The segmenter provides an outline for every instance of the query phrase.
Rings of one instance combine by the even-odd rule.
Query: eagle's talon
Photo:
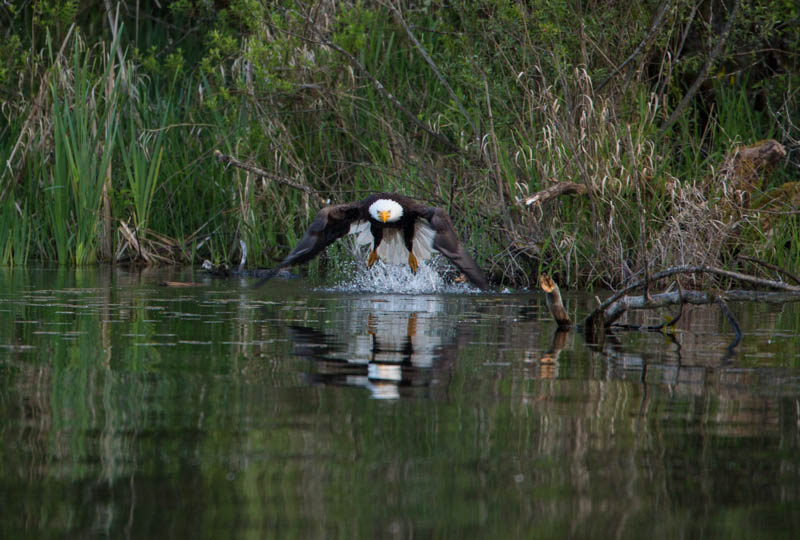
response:
[[[418,262],[416,258],[412,252],[409,252],[408,263],[411,270],[413,274],[417,273],[419,267]]]
[[[372,250],[370,253],[367,263],[368,268],[371,268],[379,259],[378,255],[376,250]]]

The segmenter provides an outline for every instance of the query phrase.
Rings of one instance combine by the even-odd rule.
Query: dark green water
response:
[[[212,281],[190,271],[139,273],[107,270],[0,270],[0,538],[230,538],[797,538],[800,518],[800,306],[731,305],[745,336],[732,355],[727,349],[734,335],[716,308],[691,308],[673,337],[655,333],[622,333],[600,349],[587,346],[578,333],[556,335],[539,293],[414,295],[315,291],[306,281],[275,281],[255,292],[242,280]],[[179,289],[158,286],[163,279],[204,281],[203,288]],[[569,296],[570,313],[585,315],[592,296]]]

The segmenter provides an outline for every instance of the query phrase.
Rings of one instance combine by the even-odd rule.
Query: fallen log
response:
[[[783,303],[793,301],[800,301],[800,291],[787,291],[783,292],[769,291],[737,290],[731,290],[722,292],[688,291],[673,291],[655,294],[651,294],[648,298],[644,296],[626,296],[620,297],[603,310],[603,316],[605,327],[610,326],[616,321],[628,310],[656,309],[674,305],[690,304],[695,305],[701,305],[734,301],[752,301],[764,303]]]
[[[767,303],[782,303],[800,300],[800,287],[713,267],[703,266],[701,267],[677,267],[668,269],[651,276],[650,281],[661,279],[678,274],[707,272],[748,283],[779,290],[775,291],[747,290],[707,291],[685,290],[669,291],[656,294],[628,295],[631,291],[644,286],[644,281],[637,282],[619,291],[598,305],[578,326],[583,329],[587,341],[595,343],[603,343],[607,329],[611,327],[644,330],[661,329],[664,325],[651,327],[615,325],[616,321],[628,310],[658,309],[673,305],[695,304],[693,305],[717,304],[732,326],[736,337],[728,349],[731,353],[741,340],[742,333],[738,323],[726,303],[730,301],[745,301]],[[558,285],[547,275],[540,275],[540,286],[546,295],[547,307],[560,329],[566,329],[572,325],[563,305]],[[674,324],[676,318],[669,324]]]
[[[790,293],[797,293],[800,300],[800,287],[781,282],[759,278],[749,275],[709,266],[681,266],[668,269],[650,276],[650,282],[679,274],[696,273],[709,273],[762,287],[781,290]],[[640,288],[645,284],[642,280],[622,289],[604,301],[583,320],[582,326],[597,326],[596,320],[601,314],[605,319],[606,313],[610,306],[624,297],[633,290]],[[607,327],[610,323],[606,320],[603,324]],[[757,291],[748,291],[757,295]],[[788,297],[794,299],[794,294]]]

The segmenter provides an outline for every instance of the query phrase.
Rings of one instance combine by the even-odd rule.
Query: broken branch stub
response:
[[[539,278],[539,285],[546,294],[546,304],[552,316],[560,328],[569,328],[572,324],[568,314],[563,305],[559,287],[551,277],[543,273]]]

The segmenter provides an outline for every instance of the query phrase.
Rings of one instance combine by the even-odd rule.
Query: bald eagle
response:
[[[390,264],[408,264],[413,273],[417,272],[420,260],[427,260],[435,249],[452,262],[473,284],[482,289],[488,288],[488,283],[483,273],[461,245],[447,213],[441,208],[428,206],[408,197],[396,194],[380,193],[369,196],[361,201],[329,206],[321,209],[298,244],[283,261],[255,286],[261,286],[283,268],[310,261],[334,241],[348,234],[356,234],[356,244],[373,244],[367,263],[370,268],[380,259]]]

